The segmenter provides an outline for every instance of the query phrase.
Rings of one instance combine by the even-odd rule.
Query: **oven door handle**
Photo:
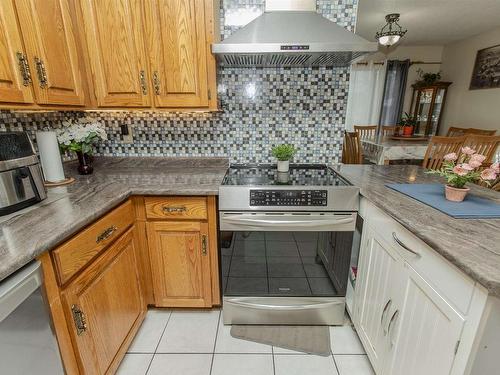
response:
[[[324,307],[330,305],[336,305],[340,302],[335,301],[301,304],[290,305],[268,304],[262,303],[246,302],[234,300],[227,300],[224,302],[234,305],[242,307],[255,309],[262,310],[267,310],[271,309],[276,311],[278,310],[282,311],[299,310],[303,310],[314,309],[320,307]]]
[[[267,225],[277,227],[287,226],[294,225],[299,225],[305,227],[313,227],[317,226],[345,224],[352,223],[355,217],[351,216],[334,219],[329,218],[325,219],[307,220],[280,220],[258,219],[250,219],[243,216],[230,217],[232,218],[225,217],[222,219],[226,222],[235,225],[261,225],[265,226]]]

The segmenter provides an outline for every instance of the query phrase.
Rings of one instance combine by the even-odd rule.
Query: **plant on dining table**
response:
[[[499,163],[495,163],[488,167],[484,168],[483,163],[486,158],[484,155],[479,154],[473,149],[469,147],[462,147],[460,155],[453,153],[445,154],[442,167],[438,170],[431,170],[426,173],[437,174],[447,179],[447,185],[457,189],[464,189],[466,183],[478,181],[483,181],[488,184],[497,179],[500,174],[500,168]]]

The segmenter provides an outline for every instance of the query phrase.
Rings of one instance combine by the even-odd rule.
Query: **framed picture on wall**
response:
[[[500,88],[500,45],[496,45],[491,47],[479,50],[477,53],[475,64],[472,75],[470,86],[471,90],[477,89],[496,88]]]

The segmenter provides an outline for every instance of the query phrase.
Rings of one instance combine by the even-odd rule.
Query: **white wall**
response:
[[[404,60],[409,59],[412,61],[435,62],[441,62],[443,47],[441,46],[411,46],[398,45],[388,48],[379,46],[379,52],[369,56],[363,60],[370,61],[382,61],[391,59],[394,60]],[[437,73],[441,68],[441,64],[427,65],[415,64],[410,67],[408,74],[408,78],[403,109],[404,112],[409,112],[410,108],[412,91],[411,85],[419,78],[417,72],[419,68],[426,72]]]
[[[476,56],[478,50],[500,44],[500,27],[493,30],[461,41],[446,45],[443,50],[442,62],[443,80],[453,82],[449,89],[440,129],[440,134],[445,134],[450,126],[473,127],[498,130],[497,134],[500,134],[500,88],[469,90],[469,86]]]

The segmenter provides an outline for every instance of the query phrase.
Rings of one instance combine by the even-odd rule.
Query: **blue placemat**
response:
[[[386,184],[387,187],[402,193],[434,208],[454,218],[463,219],[498,218],[500,218],[500,204],[493,201],[475,196],[469,193],[463,202],[452,202],[445,199],[444,192],[444,185],[440,184]]]

